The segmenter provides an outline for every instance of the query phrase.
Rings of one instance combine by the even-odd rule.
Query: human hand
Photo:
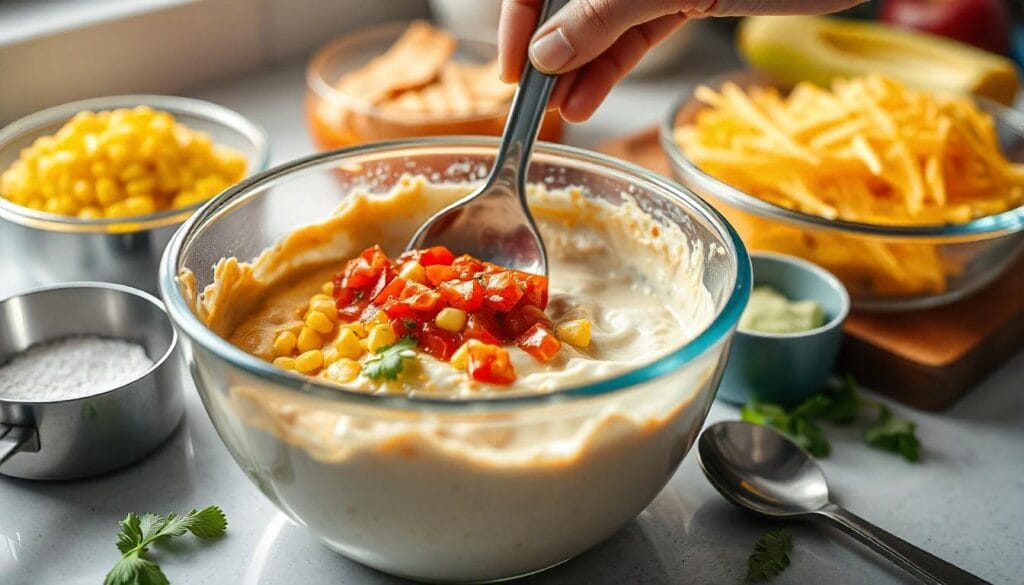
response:
[[[519,80],[527,53],[537,70],[561,76],[551,96],[550,105],[559,108],[563,117],[570,122],[582,122],[591,116],[615,84],[629,73],[646,52],[690,19],[707,17],[765,14],[817,14],[837,11],[858,4],[864,0],[573,0],[537,29],[536,24],[543,0],[503,0],[499,29],[499,53],[502,79],[510,83]]]

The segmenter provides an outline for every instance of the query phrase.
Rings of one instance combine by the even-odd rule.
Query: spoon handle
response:
[[[511,105],[492,174],[492,181],[502,181],[511,189],[518,193],[526,208],[524,185],[529,156],[538,133],[541,122],[546,112],[549,98],[558,76],[541,73],[535,68],[527,56],[520,82]],[[541,7],[538,22],[538,28],[552,15],[565,5],[570,0],[547,0]]]
[[[888,558],[923,582],[932,585],[991,585],[990,583],[951,564],[889,533],[835,504],[829,503],[815,513],[829,520],[845,532]]]

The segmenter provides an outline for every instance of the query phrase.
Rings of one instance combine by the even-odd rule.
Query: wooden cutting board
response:
[[[852,373],[860,382],[911,406],[929,410],[940,410],[948,407],[978,384],[984,377],[1024,347],[1024,254],[1002,277],[985,289],[968,298],[944,307],[898,314],[852,313],[847,321],[839,370]],[[599,146],[599,151],[643,166],[670,177],[670,166],[659,145],[657,129],[649,129],[636,134],[609,141]]]

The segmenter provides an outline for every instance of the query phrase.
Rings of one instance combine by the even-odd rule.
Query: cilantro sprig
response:
[[[415,347],[417,343],[412,337],[404,337],[395,343],[381,348],[363,364],[362,375],[373,380],[385,379],[390,380],[396,380],[403,370],[407,361],[416,357]]]
[[[859,395],[856,383],[851,376],[846,376],[838,386],[834,385],[806,399],[795,407],[788,410],[780,405],[753,400],[741,408],[741,420],[770,426],[786,434],[812,455],[820,458],[827,457],[831,451],[831,446],[819,422],[823,421],[839,425],[850,425],[859,419],[862,411],[874,409],[877,413],[877,419],[865,427],[863,436],[866,443],[873,447],[903,456],[907,461],[916,462],[920,460],[920,443],[916,435],[916,425],[912,422],[896,417],[886,405]]]
[[[188,532],[203,540],[219,537],[226,531],[227,521],[221,509],[215,506],[210,506],[201,510],[194,510],[183,516],[179,516],[172,512],[165,516],[146,514],[141,517],[134,513],[130,513],[119,523],[121,528],[116,545],[123,555],[106,576],[103,585],[169,585],[169,581],[159,566],[142,555],[147,552],[150,545],[163,539],[180,536]]]
[[[748,565],[747,580],[753,582],[767,581],[777,576],[790,565],[789,554],[793,548],[791,534],[785,529],[779,529],[763,534],[754,545],[754,552],[749,556],[747,564]]]

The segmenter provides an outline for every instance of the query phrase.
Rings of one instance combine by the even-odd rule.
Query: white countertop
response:
[[[399,580],[368,569],[331,552],[283,517],[241,472],[219,440],[190,382],[186,388],[186,419],[165,446],[135,466],[94,479],[69,482],[34,482],[0,477],[0,585],[98,584],[120,555],[114,546],[118,521],[131,511],[165,513],[218,504],[231,522],[226,538],[200,547],[188,536],[180,544],[152,551],[173,584],[398,584]],[[894,411],[918,423],[924,461],[915,465],[863,445],[854,430],[829,428],[834,453],[822,462],[836,499],[859,515],[994,583],[1022,583],[1024,574],[1024,350],[955,406],[942,413],[923,413],[895,405]],[[691,452],[669,484],[648,509],[610,540],[564,565],[521,582],[541,584],[740,584],[753,543],[763,532],[777,526],[731,507],[706,482]],[[312,152],[302,116],[303,66],[298,63],[196,93],[260,121],[270,134],[275,163]],[[691,59],[675,73],[656,80],[632,80],[618,88],[593,121],[568,133],[568,142],[584,146],[655,123],[689,82],[713,74],[732,59],[727,46],[712,41],[701,47],[716,57]],[[794,548],[791,567],[774,584],[815,584],[912,583],[911,579],[836,531],[793,523]],[[715,403],[707,422],[738,418],[735,407]],[[4,277],[0,293],[11,293],[18,280]]]

